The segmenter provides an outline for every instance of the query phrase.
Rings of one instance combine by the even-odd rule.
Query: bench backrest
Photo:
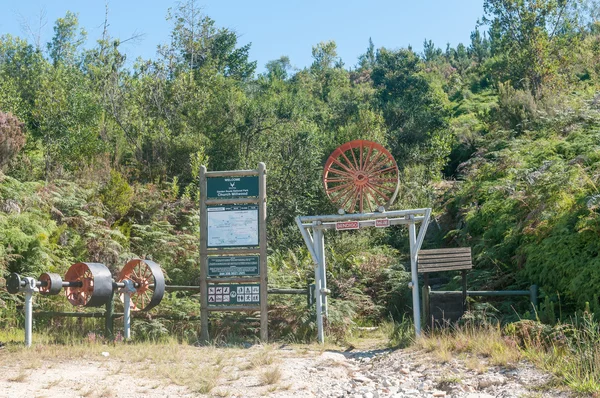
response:
[[[449,248],[443,249],[421,250],[418,253],[418,273],[429,273],[441,271],[466,270],[472,269],[471,250],[470,246],[465,248]]]

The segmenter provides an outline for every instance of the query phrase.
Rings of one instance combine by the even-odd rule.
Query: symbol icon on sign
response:
[[[230,297],[228,295],[224,295],[223,298],[223,302],[230,302]],[[233,295],[233,292],[232,293]]]
[[[223,292],[223,288],[221,287],[217,287],[216,290],[216,294],[222,294]]]
[[[208,294],[215,294],[215,287],[209,287],[208,290]]]
[[[224,295],[228,295],[230,292],[230,287],[223,287],[223,293]]]
[[[252,301],[252,296],[250,295],[245,295],[245,301],[248,302]]]
[[[230,298],[235,298],[237,296],[237,292],[235,291],[231,291],[230,296],[232,297]]]
[[[208,299],[209,302],[215,302],[215,296],[209,296]]]
[[[256,295],[252,295],[252,301],[258,302],[259,300],[259,296],[258,294]]]
[[[223,300],[223,296],[221,295],[217,295],[216,298],[216,302],[222,302]]]
[[[258,294],[259,292],[259,286],[253,286],[252,289],[252,293],[254,294]]]
[[[237,298],[237,302],[242,302],[246,301],[244,299],[244,295],[238,295]]]
[[[245,290],[244,293],[246,294],[250,294],[252,291],[252,287],[250,286],[245,286]]]
[[[235,182],[230,182],[230,187],[235,188]]]
[[[244,287],[237,287],[237,294],[239,295],[244,294]]]

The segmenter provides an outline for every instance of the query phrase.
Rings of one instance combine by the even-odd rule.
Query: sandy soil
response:
[[[21,398],[40,397],[203,397],[207,396],[226,397],[353,397],[360,398],[395,397],[569,397],[567,392],[545,388],[551,378],[525,363],[509,369],[489,367],[483,373],[470,370],[457,360],[442,364],[436,363],[424,353],[405,350],[339,350],[321,351],[312,346],[258,346],[245,349],[186,347],[158,353],[162,358],[116,351],[111,354],[111,347],[99,347],[98,351],[85,354],[85,358],[62,357],[61,353],[35,356],[21,349],[0,349],[0,397]],[[203,390],[195,381],[203,377],[213,383]],[[272,380],[266,380],[265,374],[275,374]],[[171,354],[173,359],[164,359]]]

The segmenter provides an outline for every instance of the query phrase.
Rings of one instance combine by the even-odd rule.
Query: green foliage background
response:
[[[334,41],[314,45],[312,66],[294,70],[287,56],[267,63],[265,73],[256,73],[256,62],[249,59],[249,45],[239,46],[237,33],[220,27],[191,0],[168,10],[167,17],[172,23],[170,42],[160,47],[154,59],[139,59],[128,67],[120,38],[111,37],[108,20],[102,34],[89,49],[81,47],[86,35],[73,12],[56,21],[53,39],[43,48],[11,35],[0,35],[0,112],[13,114],[22,122],[26,145],[18,152],[0,160],[0,275],[16,272],[35,276],[44,271],[64,273],[72,262],[83,261],[103,262],[116,273],[130,257],[149,257],[162,264],[170,284],[194,284],[198,277],[198,169],[203,163],[210,170],[255,168],[260,161],[268,166],[269,284],[280,287],[305,287],[313,278],[312,265],[293,220],[298,215],[335,213],[321,186],[322,164],[334,148],[352,139],[376,140],[391,150],[400,167],[401,187],[395,208],[434,207],[434,215],[425,246],[472,246],[475,265],[469,284],[476,289],[526,288],[533,283],[540,284],[545,300],[558,301],[565,315],[590,301],[598,305],[600,209],[600,124],[599,101],[600,30],[593,2],[485,0],[483,22],[471,34],[471,43],[441,49],[426,39],[422,55],[409,49],[376,48],[371,40],[355,66],[347,67],[337,55]],[[353,323],[376,323],[388,317],[399,319],[409,310],[406,230],[395,228],[327,236],[328,277],[339,312],[331,317],[330,331],[341,330]],[[310,336],[312,317],[301,303],[273,297],[273,324],[279,324],[281,335]],[[197,302],[176,294],[163,307],[189,315]],[[150,322],[145,325],[148,336],[163,330]],[[15,300],[0,292],[5,310]],[[56,300],[42,305],[59,306]]]

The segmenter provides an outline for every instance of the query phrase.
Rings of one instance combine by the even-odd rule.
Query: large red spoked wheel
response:
[[[165,289],[165,282],[164,275],[159,265],[151,260],[133,259],[126,264],[119,274],[118,280],[121,282],[127,279],[132,281],[136,286],[136,291],[131,295],[130,306],[131,310],[136,311],[146,311],[154,307],[160,303],[164,295]],[[124,302],[124,296],[120,295],[122,301]]]
[[[72,305],[79,306],[97,307],[103,305],[110,300],[113,291],[112,280],[112,276],[109,269],[103,264],[99,263],[75,263],[67,271],[65,275],[65,280],[71,285],[65,288],[66,297]]]
[[[391,154],[381,145],[371,141],[363,140],[355,140],[346,143],[335,149],[325,163],[323,178],[324,185],[327,195],[339,209],[352,214],[357,210],[361,213],[367,211],[372,212],[382,207],[386,209],[392,204],[396,197],[399,187],[399,173],[397,165]]]

